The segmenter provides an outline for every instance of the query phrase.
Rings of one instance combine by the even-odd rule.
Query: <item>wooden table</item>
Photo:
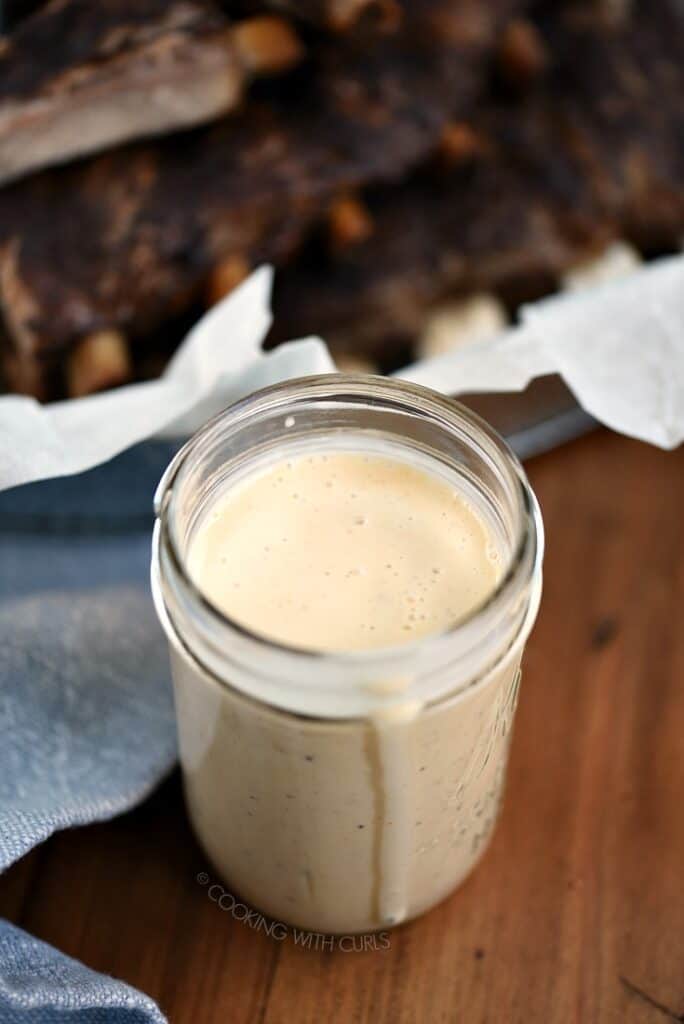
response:
[[[207,867],[185,821],[178,777],[174,777],[145,806],[112,823],[61,833],[25,858],[0,880],[0,913],[96,969],[119,976],[155,997],[174,1024],[353,1024],[472,1024],[667,1023],[684,1017],[684,451],[666,453],[602,432],[531,462],[528,469],[544,510],[548,539],[544,600],[526,658],[505,809],[491,848],[475,874],[456,894],[427,916],[392,933],[390,950],[315,952],[296,947],[290,937],[278,942],[223,913],[196,879]]]

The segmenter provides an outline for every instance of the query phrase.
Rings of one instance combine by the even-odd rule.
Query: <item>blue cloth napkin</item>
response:
[[[65,480],[47,481],[0,494],[0,871],[58,829],[106,819],[139,803],[171,769],[177,753],[166,643],[152,605],[148,583],[152,494],[175,446],[147,443],[90,472]],[[97,974],[6,922],[0,921],[0,1024],[78,1022],[98,1024],[157,1022],[165,1019],[152,1001],[120,981]]]
[[[58,952],[52,947],[30,936],[7,922],[0,920],[0,1021],[4,1024],[49,1024],[59,1021],[65,1024],[70,1021],[91,1024],[164,1024],[165,1018],[151,999],[123,983],[94,972],[77,961]]]

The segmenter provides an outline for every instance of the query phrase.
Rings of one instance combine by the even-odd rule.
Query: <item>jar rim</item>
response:
[[[366,667],[370,670],[388,660],[406,659],[426,651],[452,644],[470,628],[504,603],[525,567],[532,577],[541,565],[543,554],[543,527],[538,505],[521,464],[503,438],[481,417],[460,403],[428,388],[394,378],[333,373],[292,378],[252,393],[234,403],[212,418],[180,449],[162,477],[155,494],[154,506],[159,525],[160,543],[189,598],[222,629],[256,645],[258,649],[279,653],[303,664]],[[260,633],[237,621],[214,605],[190,577],[173,530],[173,505],[174,485],[192,457],[215,431],[228,420],[238,422],[282,399],[282,405],[291,402],[295,391],[310,399],[378,398],[394,403],[396,407],[439,420],[446,428],[464,425],[475,433],[480,444],[484,442],[500,468],[505,467],[514,485],[518,510],[518,531],[505,571],[486,599],[444,630],[414,639],[399,645],[356,651],[331,651],[293,646]]]

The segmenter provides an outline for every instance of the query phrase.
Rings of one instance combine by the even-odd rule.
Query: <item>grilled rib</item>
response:
[[[681,25],[674,8],[665,4],[635,9],[629,18],[608,23],[588,4],[569,4],[540,20],[537,29],[548,55],[548,65],[536,88],[481,104],[471,122],[453,124],[445,134],[445,156],[438,169],[404,184],[366,194],[367,217],[375,229],[362,243],[341,248],[314,241],[309,257],[284,270],[276,282],[276,328],[271,341],[318,331],[337,349],[395,364],[422,327],[426,310],[446,297],[495,291],[514,305],[554,289],[564,271],[602,249],[612,238],[627,238],[647,253],[677,248],[684,233],[684,112],[678,99],[684,94],[684,66]]]
[[[502,0],[483,11],[476,0],[417,0],[399,33],[381,39],[370,49],[355,38],[319,45],[312,61],[276,88],[265,83],[242,111],[207,128],[152,144],[128,146],[78,165],[45,172],[0,192],[0,303],[13,351],[5,360],[12,387],[36,377],[22,368],[35,359],[44,365],[82,337],[104,329],[119,329],[135,343],[175,311],[182,312],[197,300],[214,265],[232,259],[252,265],[261,260],[285,261],[316,217],[336,195],[367,181],[396,180],[432,149],[451,113],[471,106],[499,20],[510,8],[510,0]],[[45,371],[46,387],[31,387],[44,398],[54,393],[54,373]]]
[[[233,25],[209,0],[103,0],[95,5],[88,0],[53,0],[18,28],[0,50],[0,184],[39,169],[140,137],[158,135],[210,121],[238,105],[251,76],[286,71],[301,59],[304,50],[290,26],[282,19],[268,15]]]

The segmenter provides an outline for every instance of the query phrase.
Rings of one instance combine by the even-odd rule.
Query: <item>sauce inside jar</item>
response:
[[[338,451],[294,456],[255,472],[221,493],[206,511],[193,536],[188,559],[189,571],[197,586],[220,611],[252,631],[289,646],[326,651],[354,651],[397,646],[450,628],[484,603],[499,581],[501,570],[498,550],[483,518],[454,484],[417,466],[390,457],[353,452]]]

